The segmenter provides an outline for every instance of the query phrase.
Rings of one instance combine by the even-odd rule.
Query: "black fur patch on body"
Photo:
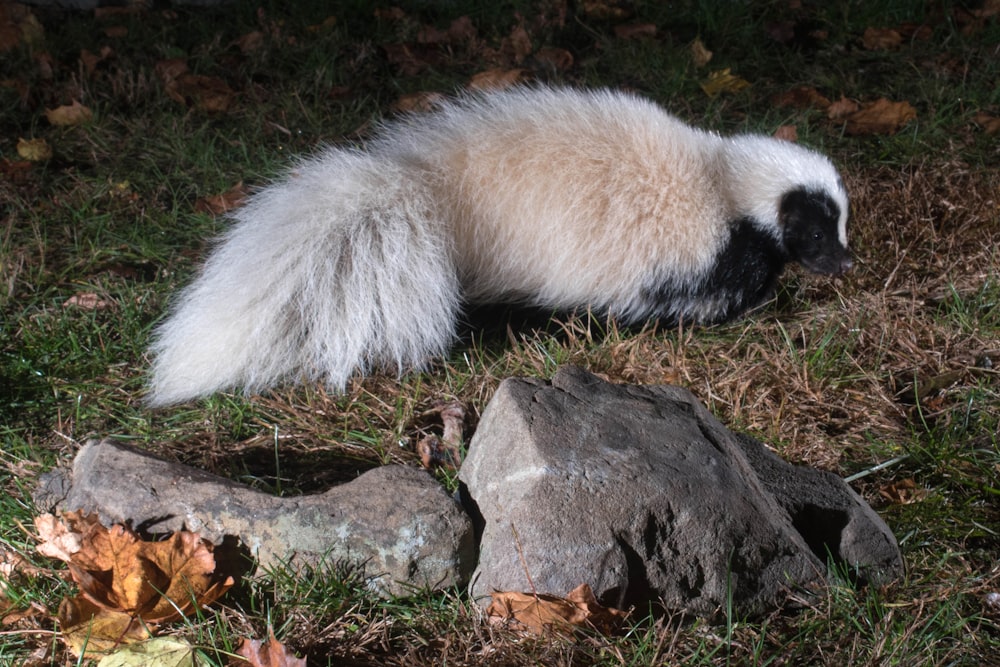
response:
[[[650,315],[667,324],[675,323],[679,319],[707,324],[723,322],[734,318],[763,302],[772,294],[789,258],[777,239],[755,226],[750,218],[743,218],[732,224],[730,237],[716,256],[714,265],[707,275],[695,284],[680,284],[673,280],[666,280],[643,289],[642,296],[649,305]]]

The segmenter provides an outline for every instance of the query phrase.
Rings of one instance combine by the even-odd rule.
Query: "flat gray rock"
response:
[[[127,522],[151,533],[168,533],[187,528],[218,544],[229,535],[237,538],[265,569],[279,564],[315,566],[321,562],[354,564],[362,568],[368,586],[384,595],[408,595],[416,589],[435,589],[463,585],[475,564],[475,545],[471,521],[455,500],[423,470],[395,465],[372,469],[349,482],[315,495],[279,498],[181,464],[171,463],[111,440],[88,442],[77,455],[70,470],[57,470],[44,476],[35,501],[42,508],[98,512],[104,525]]]
[[[782,605],[790,590],[823,582],[829,553],[857,570],[882,578],[899,575],[902,562],[892,534],[872,510],[836,477],[786,464],[753,440],[735,435],[718,422],[688,391],[676,387],[612,385],[578,368],[562,368],[549,383],[528,379],[505,380],[483,414],[460,473],[465,503],[481,528],[480,559],[470,588],[474,596],[485,600],[493,590],[532,590],[561,595],[586,582],[602,602],[619,608],[658,602],[668,609],[719,619],[730,598],[739,616],[761,613]]]

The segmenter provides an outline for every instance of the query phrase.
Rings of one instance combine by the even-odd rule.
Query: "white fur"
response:
[[[253,393],[287,380],[321,378],[332,390],[342,390],[352,375],[384,368],[400,371],[419,366],[448,350],[462,301],[516,300],[553,308],[589,306],[629,321],[648,316],[638,294],[654,274],[684,284],[708,272],[728,232],[727,221],[749,214],[779,237],[777,206],[783,193],[802,184],[832,192],[843,213],[839,232],[846,247],[846,196],[829,160],[804,148],[765,137],[745,136],[728,139],[687,126],[649,101],[610,91],[589,92],[524,88],[456,101],[437,112],[388,124],[363,152],[335,147],[298,164],[287,178],[264,189],[234,215],[235,223],[209,256],[202,274],[180,294],[172,313],[155,333],[149,402],[166,405],[234,386]],[[708,320],[714,307],[710,299],[676,304],[677,313]]]

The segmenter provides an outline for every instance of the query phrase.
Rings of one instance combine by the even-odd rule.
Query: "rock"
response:
[[[71,470],[57,470],[44,476],[35,501],[41,507],[56,505],[56,509],[96,511],[105,525],[127,522],[150,533],[168,533],[183,529],[194,531],[218,544],[227,536],[236,536],[265,569],[279,564],[315,566],[321,562],[361,565],[368,586],[384,595],[408,595],[416,589],[445,588],[464,584],[475,563],[475,545],[471,521],[454,499],[423,470],[395,465],[373,469],[348,482],[316,495],[279,498],[180,464],[171,463],[113,441],[89,442],[77,454]]]
[[[737,616],[755,615],[782,605],[790,589],[822,583],[828,552],[882,578],[899,575],[902,563],[893,537],[879,517],[836,477],[786,464],[755,442],[729,432],[687,390],[666,386],[615,386],[575,367],[558,370],[550,384],[525,378],[504,381],[483,414],[459,475],[466,506],[477,519],[481,536],[479,561],[470,591],[483,601],[493,590],[533,590],[560,594],[588,582],[602,603],[620,608],[660,603],[668,609],[718,619],[731,598]]]

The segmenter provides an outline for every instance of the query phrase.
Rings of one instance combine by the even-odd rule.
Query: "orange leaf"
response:
[[[749,82],[737,76],[732,74],[730,68],[722,69],[710,73],[708,78],[700,83],[701,87],[708,97],[715,97],[720,94],[725,92],[734,93],[750,86]]]
[[[194,207],[195,211],[212,215],[222,215],[229,211],[240,207],[244,202],[247,196],[247,188],[240,182],[227,191],[223,193],[200,198],[196,201]]]
[[[306,659],[298,658],[276,639],[271,630],[269,639],[266,644],[259,640],[244,639],[237,651],[236,654],[247,659],[252,667],[306,667]]]
[[[467,85],[470,89],[479,91],[504,89],[525,81],[525,70],[519,68],[511,69],[500,69],[498,68],[479,72],[472,77]]]
[[[120,612],[149,624],[165,623],[217,600],[234,583],[233,578],[217,573],[212,544],[193,533],[181,531],[162,541],[144,541],[132,531],[118,524],[106,530],[93,515],[83,516],[80,512],[64,513],[61,528],[50,514],[36,519],[36,526],[43,541],[39,548],[42,553],[67,561],[70,574],[80,588],[79,596],[73,599],[71,608],[98,609]]]
[[[581,584],[564,598],[550,595],[513,592],[496,592],[492,594],[492,601],[487,610],[487,616],[494,622],[505,622],[538,634],[554,631],[566,632],[576,627],[592,627],[602,632],[611,632],[627,616],[627,612],[600,605],[588,584]]]
[[[93,114],[91,110],[87,107],[74,100],[71,105],[65,105],[52,109],[46,109],[45,114],[49,123],[55,126],[71,126],[80,125],[89,122],[92,118]]]
[[[614,31],[616,36],[620,39],[635,39],[640,38],[655,37],[657,32],[656,25],[651,23],[634,23],[630,24],[622,24],[615,26]]]
[[[128,613],[101,608],[85,598],[65,598],[58,609],[57,619],[61,630],[60,638],[75,655],[92,658],[111,651],[121,644],[141,641],[149,638],[151,634],[147,626]]]
[[[865,30],[862,38],[862,42],[864,47],[869,50],[886,50],[898,47],[902,42],[902,37],[900,33],[893,29],[887,29],[870,27]]]
[[[780,108],[789,107],[800,109],[807,109],[811,108],[826,109],[831,106],[831,101],[821,94],[814,88],[807,86],[800,86],[776,95],[771,99],[773,105]]]
[[[928,490],[917,486],[915,479],[909,478],[903,480],[885,485],[878,490],[879,494],[890,502],[903,505],[916,503],[930,495]]]
[[[185,72],[166,82],[166,91],[169,97],[178,102],[210,113],[223,112],[228,110],[235,96],[235,92],[221,78],[193,74]]]
[[[884,98],[863,105],[861,109],[847,116],[845,132],[850,135],[881,134],[893,134],[910,121],[917,117],[916,110],[907,102],[892,102]]]

